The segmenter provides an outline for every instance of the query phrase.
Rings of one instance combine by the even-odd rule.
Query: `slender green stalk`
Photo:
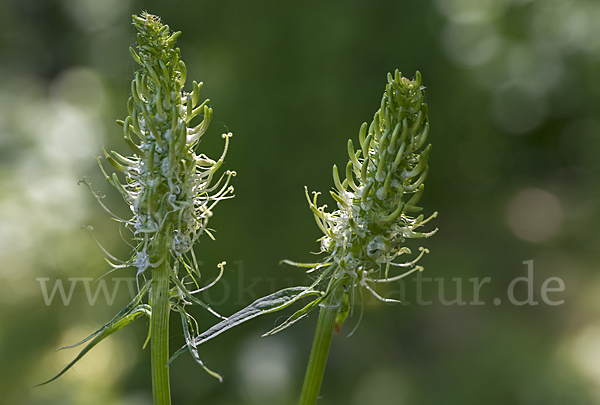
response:
[[[330,294],[321,307],[314,339],[304,382],[300,398],[299,405],[312,405],[316,404],[322,381],[326,365],[337,316],[340,308],[339,297],[337,294]]]
[[[170,391],[169,370],[167,364],[169,357],[169,277],[168,270],[165,263],[153,270],[152,303],[151,336],[151,361],[152,385],[154,405],[171,405]]]

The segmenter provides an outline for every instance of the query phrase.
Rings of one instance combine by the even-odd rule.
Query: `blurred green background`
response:
[[[321,201],[335,206],[327,192],[332,186],[331,165],[346,165],[346,139],[356,140],[361,123],[372,119],[385,88],[386,73],[397,68],[410,78],[419,70],[427,90],[433,149],[423,206],[427,215],[438,210],[438,235],[422,243],[432,251],[421,262],[427,269],[421,276],[437,280],[422,283],[422,298],[432,304],[418,305],[416,282],[405,282],[405,305],[384,305],[368,299],[362,323],[353,337],[345,338],[357,321],[355,317],[334,340],[319,404],[600,404],[600,294],[599,257],[600,193],[598,186],[600,139],[600,3],[596,0],[457,0],[281,2],[277,1],[4,0],[0,1],[0,404],[151,404],[149,349],[142,350],[149,322],[141,319],[104,341],[73,369],[53,384],[31,390],[27,388],[50,377],[75,356],[76,350],[54,352],[58,347],[78,341],[105,323],[130,300],[126,280],[120,283],[112,306],[101,291],[92,306],[81,278],[96,279],[110,269],[82,224],[94,226],[94,236],[114,255],[126,259],[129,248],[119,235],[119,228],[77,181],[86,174],[116,212],[127,216],[127,207],[101,177],[94,159],[101,147],[126,152],[116,120],[124,118],[134,67],[127,49],[136,43],[130,15],[145,10],[158,15],[175,30],[184,31],[178,42],[191,79],[200,80],[216,114],[201,147],[210,157],[220,155],[223,132],[234,132],[225,168],[236,170],[236,198],[219,204],[211,221],[217,241],[204,237],[196,248],[208,281],[216,275],[219,261],[228,261],[223,281],[203,297],[227,316],[261,295],[308,279],[300,269],[277,265],[282,258],[310,262],[320,234],[304,197],[303,187],[324,192]],[[185,355],[171,367],[173,404],[294,404],[299,394],[316,321],[316,313],[275,337],[259,338],[280,319],[278,314],[256,319],[206,344],[199,352],[207,364],[226,378],[221,385]],[[507,298],[508,287],[515,278],[527,276],[527,260],[533,260],[532,297],[539,305],[516,305]],[[67,306],[57,293],[47,306],[41,286],[51,291],[58,279],[73,294]],[[550,277],[559,277],[566,288],[547,294],[553,305],[544,303],[541,288]],[[111,295],[118,277],[132,278],[136,270],[130,269],[106,277]],[[172,349],[183,343],[179,321],[172,321]],[[519,302],[527,299],[528,287],[522,279],[514,290]],[[216,318],[195,309],[201,327],[208,328]],[[400,284],[378,288],[383,295],[399,298]],[[485,280],[476,305],[472,286]],[[447,304],[457,296],[457,282],[465,305]],[[556,278],[547,287],[561,286]]]

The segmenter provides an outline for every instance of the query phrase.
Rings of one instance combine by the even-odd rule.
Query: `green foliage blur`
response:
[[[219,157],[223,132],[234,132],[225,168],[237,171],[235,198],[219,204],[211,221],[217,241],[203,237],[196,250],[206,282],[217,275],[217,263],[227,261],[224,280],[202,297],[227,316],[263,294],[309,280],[302,270],[277,264],[283,259],[312,261],[320,233],[305,200],[303,186],[322,192],[331,209],[331,166],[346,167],[346,140],[356,141],[361,123],[371,120],[385,87],[387,73],[398,68],[408,78],[420,70],[426,90],[433,148],[425,194],[421,202],[426,216],[438,210],[438,234],[426,241],[411,241],[410,247],[426,246],[431,252],[421,260],[426,272],[401,284],[376,287],[384,297],[405,299],[403,304],[385,305],[366,298],[364,317],[354,336],[346,338],[358,319],[349,319],[334,340],[319,404],[600,404],[600,231],[600,158],[600,3],[596,0],[456,0],[281,2],[94,0],[2,0],[0,8],[0,404],[151,404],[149,348],[142,350],[149,322],[141,319],[103,342],[70,372],[48,386],[27,390],[55,374],[77,354],[76,349],[54,352],[61,346],[75,343],[105,323],[129,301],[133,268],[105,276],[108,298],[94,281],[110,269],[89,233],[80,225],[93,226],[92,235],[113,255],[126,259],[130,249],[119,234],[119,227],[77,181],[86,174],[116,214],[128,215],[126,205],[101,177],[94,158],[102,148],[127,151],[116,119],[124,119],[134,66],[127,49],[136,43],[130,15],[146,9],[183,34],[178,41],[190,80],[204,81],[203,97],[210,98],[215,117],[200,146],[209,157]],[[185,355],[170,368],[174,404],[296,404],[317,318],[313,315],[275,337],[259,338],[279,321],[276,315],[252,321],[202,346],[199,352],[206,364],[226,377],[221,385]],[[50,293],[59,279],[70,298],[67,306],[57,292],[47,305],[42,286]],[[173,317],[171,351],[183,344],[179,320]],[[217,321],[212,315],[194,309],[203,330]]]

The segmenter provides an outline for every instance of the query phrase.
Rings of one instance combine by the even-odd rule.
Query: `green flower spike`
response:
[[[185,310],[185,305],[198,304],[220,317],[206,304],[197,299],[194,294],[204,290],[217,282],[223,272],[224,263],[219,264],[220,274],[209,286],[200,287],[200,274],[192,246],[204,232],[213,238],[206,226],[216,204],[221,200],[232,197],[233,187],[228,184],[235,172],[227,171],[215,181],[215,177],[225,158],[231,133],[224,134],[225,146],[221,157],[216,161],[194,151],[207,129],[213,114],[208,99],[199,104],[201,83],[193,82],[191,93],[184,90],[187,73],[185,64],[180,58],[180,49],[173,47],[180,32],[172,33],[167,25],[163,25],[159,18],[144,12],[141,16],[133,16],[133,24],[139,33],[137,51],[130,47],[131,58],[140,66],[131,84],[131,96],[127,104],[129,115],[124,121],[117,121],[122,126],[124,139],[134,154],[125,157],[116,152],[104,152],[107,161],[122,175],[122,181],[116,173],[110,175],[100,166],[108,182],[118,190],[129,205],[133,214],[132,219],[124,220],[112,215],[131,231],[136,244],[132,257],[126,262],[109,262],[113,268],[136,267],[138,275],[148,279],[133,302],[110,322],[83,342],[93,339],[78,358],[64,369],[56,378],[62,374],[95,344],[142,313],[152,318],[150,340],[152,349],[153,384],[156,403],[168,403],[168,319],[170,310],[180,313],[187,343],[194,358],[202,365],[193,343],[193,337],[198,334],[196,321]],[[190,123],[198,115],[203,120],[193,127]],[[149,292],[149,304],[142,303],[145,294]],[[91,189],[89,182],[82,180]]]
[[[291,324],[314,308],[314,303],[319,302],[321,309],[309,362],[300,399],[300,405],[313,405],[317,402],[333,332],[339,331],[345,319],[353,312],[356,289],[362,299],[363,287],[379,300],[385,302],[398,302],[381,297],[373,288],[375,283],[396,281],[424,268],[416,264],[428,250],[423,248],[414,260],[401,263],[394,261],[401,256],[412,252],[403,244],[407,238],[427,238],[436,232],[423,233],[416,230],[435,217],[437,212],[425,220],[422,214],[415,218],[407,213],[422,211],[417,205],[424,191],[424,182],[428,174],[427,162],[431,149],[431,144],[421,150],[430,132],[420,73],[416,72],[416,79],[412,81],[402,77],[397,70],[394,76],[388,73],[388,83],[379,108],[369,128],[365,122],[359,132],[360,150],[356,152],[351,139],[347,146],[350,160],[346,167],[346,179],[341,183],[337,167],[333,167],[334,190],[331,194],[339,208],[330,214],[317,205],[317,192],[312,199],[306,189],[306,195],[318,225],[325,235],[321,239],[322,252],[327,254],[326,258],[317,264],[301,264],[285,261],[289,264],[307,267],[312,271],[323,269],[318,279],[328,280],[323,296],[314,301],[285,322]],[[390,267],[405,268],[399,275],[389,276]]]
[[[285,260],[284,263],[308,269],[308,273],[317,274],[312,286],[287,288],[262,298],[206,331],[196,338],[194,344],[198,345],[243,322],[260,315],[278,311],[305,297],[313,296],[313,300],[265,335],[271,335],[289,327],[317,307],[321,308],[315,338],[300,404],[313,404],[318,394],[333,331],[339,331],[345,319],[352,314],[357,292],[362,303],[363,288],[383,302],[398,302],[380,296],[373,287],[377,283],[396,281],[416,271],[424,270],[417,263],[428,250],[423,247],[415,259],[405,262],[396,262],[401,256],[411,254],[411,250],[403,244],[407,238],[427,238],[438,230],[424,233],[417,230],[438,215],[435,213],[426,219],[421,215],[415,217],[410,214],[422,211],[417,205],[423,193],[428,170],[427,162],[432,145],[424,146],[430,131],[420,72],[416,72],[416,79],[412,81],[403,77],[396,71],[394,76],[388,73],[388,83],[380,105],[370,126],[364,123],[359,132],[360,149],[356,151],[350,139],[347,145],[349,161],[345,169],[346,179],[341,181],[337,167],[333,165],[333,177],[335,188],[331,193],[339,209],[328,213],[325,206],[318,207],[316,192],[312,198],[306,189],[306,196],[317,223],[324,235],[321,239],[321,252],[327,255],[317,263],[299,263]],[[402,268],[400,274],[390,275],[391,268]],[[173,356],[171,360],[184,351],[184,346]]]
[[[396,259],[412,251],[403,245],[407,238],[426,238],[438,231],[423,233],[416,230],[438,215],[435,213],[425,220],[422,214],[415,218],[407,214],[422,211],[421,207],[416,206],[424,191],[424,182],[428,174],[427,162],[432,145],[422,148],[430,131],[420,72],[414,81],[403,78],[397,70],[394,77],[388,73],[388,82],[380,107],[367,131],[367,123],[363,124],[359,132],[360,149],[356,152],[351,139],[347,145],[349,160],[345,170],[346,178],[342,183],[337,167],[333,165],[333,177],[335,188],[331,193],[339,208],[331,214],[325,211],[326,206],[318,207],[317,202],[318,193],[313,193],[312,199],[306,189],[306,196],[317,223],[324,235],[321,239],[321,250],[328,256],[318,264],[301,264],[285,261],[289,264],[309,267],[311,271],[328,266],[324,272],[334,282],[326,289],[326,296],[335,289],[340,280],[345,280],[344,287],[353,298],[352,287],[364,287],[378,299],[385,302],[394,301],[380,297],[372,288],[373,283],[395,281],[423,268],[415,264],[429,250],[421,248],[417,259],[403,263],[396,263]],[[390,277],[389,272],[391,267],[411,268],[401,274]]]

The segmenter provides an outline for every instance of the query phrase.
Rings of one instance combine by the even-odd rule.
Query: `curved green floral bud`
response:
[[[132,59],[138,64],[143,66],[143,63],[135,51],[131,46],[130,48],[129,48]]]
[[[348,142],[347,146],[348,150],[348,153],[351,163],[353,163],[357,170],[360,170],[362,167],[357,158],[357,156],[354,150],[353,144],[351,139],[349,139]]]
[[[347,180],[349,186],[353,189],[355,193],[359,191],[359,187],[355,184],[354,179],[353,172],[352,170],[354,165],[352,161],[349,161],[346,168],[346,182]]]

